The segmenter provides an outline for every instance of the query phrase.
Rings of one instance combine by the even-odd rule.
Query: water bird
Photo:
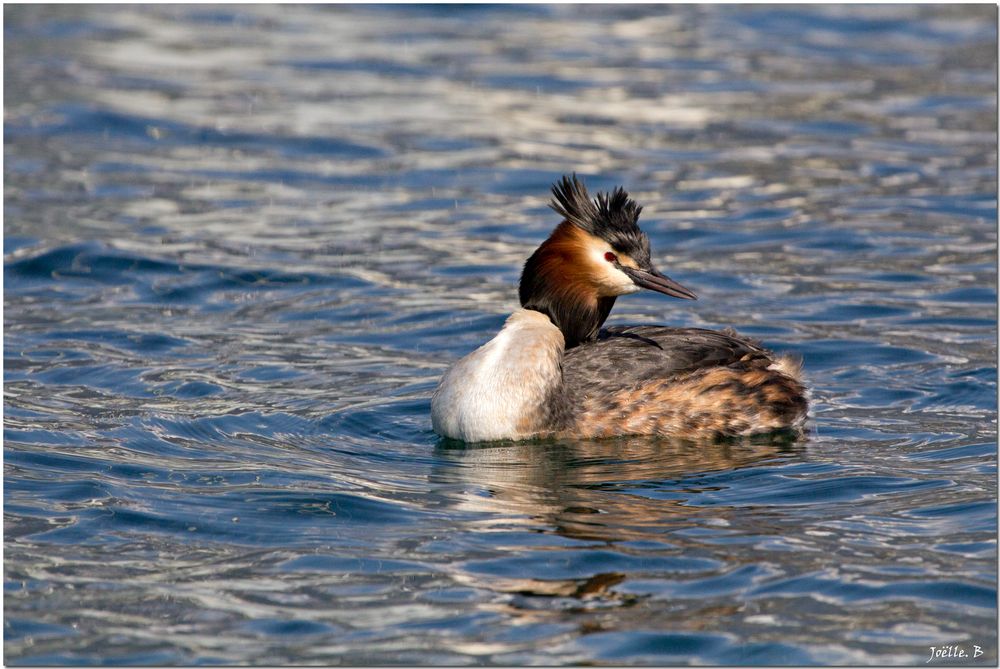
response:
[[[695,300],[695,293],[656,270],[651,261],[649,239],[637,224],[641,208],[621,186],[592,198],[574,173],[553,184],[551,207],[564,219],[526,261],[519,282],[520,308],[509,316],[495,338],[453,364],[443,376],[432,398],[432,428],[440,435],[465,442],[559,438],[600,438],[631,435],[649,435],[705,441],[800,429],[807,416],[807,395],[799,361],[789,356],[778,356],[729,328],[722,331],[647,325],[602,327],[618,297],[645,289],[682,299]]]

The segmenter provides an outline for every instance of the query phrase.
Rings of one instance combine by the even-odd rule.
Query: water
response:
[[[8,6],[5,10],[5,527],[5,661],[11,664],[807,664],[924,664],[932,646],[959,644],[980,663],[997,663],[996,536],[996,7],[882,7],[392,7]],[[642,205],[657,264],[701,296],[695,304],[647,294],[620,299],[611,321],[737,328],[777,349],[802,354],[814,399],[809,434],[799,442],[695,446],[644,439],[453,448],[430,430],[429,395],[447,365],[491,337],[514,306],[519,265],[557,221],[546,207],[548,185],[574,169],[594,190],[625,184]]]

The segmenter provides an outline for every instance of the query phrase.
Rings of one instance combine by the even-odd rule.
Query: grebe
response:
[[[653,435],[700,440],[745,436],[797,428],[806,420],[806,394],[797,360],[773,354],[729,329],[722,331],[642,325],[600,329],[618,297],[644,288],[682,299],[696,299],[694,293],[656,270],[651,263],[649,241],[637,224],[641,209],[621,187],[591,199],[584,185],[574,175],[554,184],[551,207],[564,219],[525,263],[519,285],[520,308],[512,314],[495,338],[455,363],[444,375],[432,398],[432,426],[439,435],[466,442],[476,442],[538,438],[598,438],[628,435]]]

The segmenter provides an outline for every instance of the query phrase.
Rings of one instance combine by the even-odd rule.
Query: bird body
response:
[[[513,313],[495,338],[457,362],[446,372],[432,398],[432,425],[440,435],[467,442],[556,437],[596,438],[629,435],[658,435],[699,440],[744,436],[799,427],[806,418],[807,402],[799,364],[788,357],[776,357],[756,343],[733,332],[643,325],[601,329],[617,297],[645,288],[683,299],[696,299],[692,292],[655,270],[651,264],[648,237],[636,225],[641,208],[620,188],[591,200],[584,186],[574,176],[555,184],[553,207],[564,219],[526,262],[518,291],[522,307]]]
[[[565,342],[562,332],[544,315],[537,311],[521,308],[512,314],[496,337],[460,360],[450,368],[440,383],[432,401],[432,420],[435,431],[445,436],[468,442],[491,441],[506,439],[524,439],[543,434],[552,422],[548,414],[554,395],[558,396],[562,387],[562,364]]]

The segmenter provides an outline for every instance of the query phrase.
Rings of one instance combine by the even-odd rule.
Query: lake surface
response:
[[[4,652],[7,664],[924,664],[932,646],[960,645],[976,664],[997,663],[997,378],[996,7],[987,6],[845,6],[155,7],[5,6],[4,233]],[[593,191],[624,184],[641,204],[656,264],[701,297],[693,304],[644,293],[619,300],[610,322],[737,328],[776,349],[802,355],[814,399],[808,433],[799,441],[700,446],[646,439],[451,447],[430,430],[429,396],[446,366],[493,336],[515,305],[519,265],[559,220],[546,206],[550,183],[575,170]]]

